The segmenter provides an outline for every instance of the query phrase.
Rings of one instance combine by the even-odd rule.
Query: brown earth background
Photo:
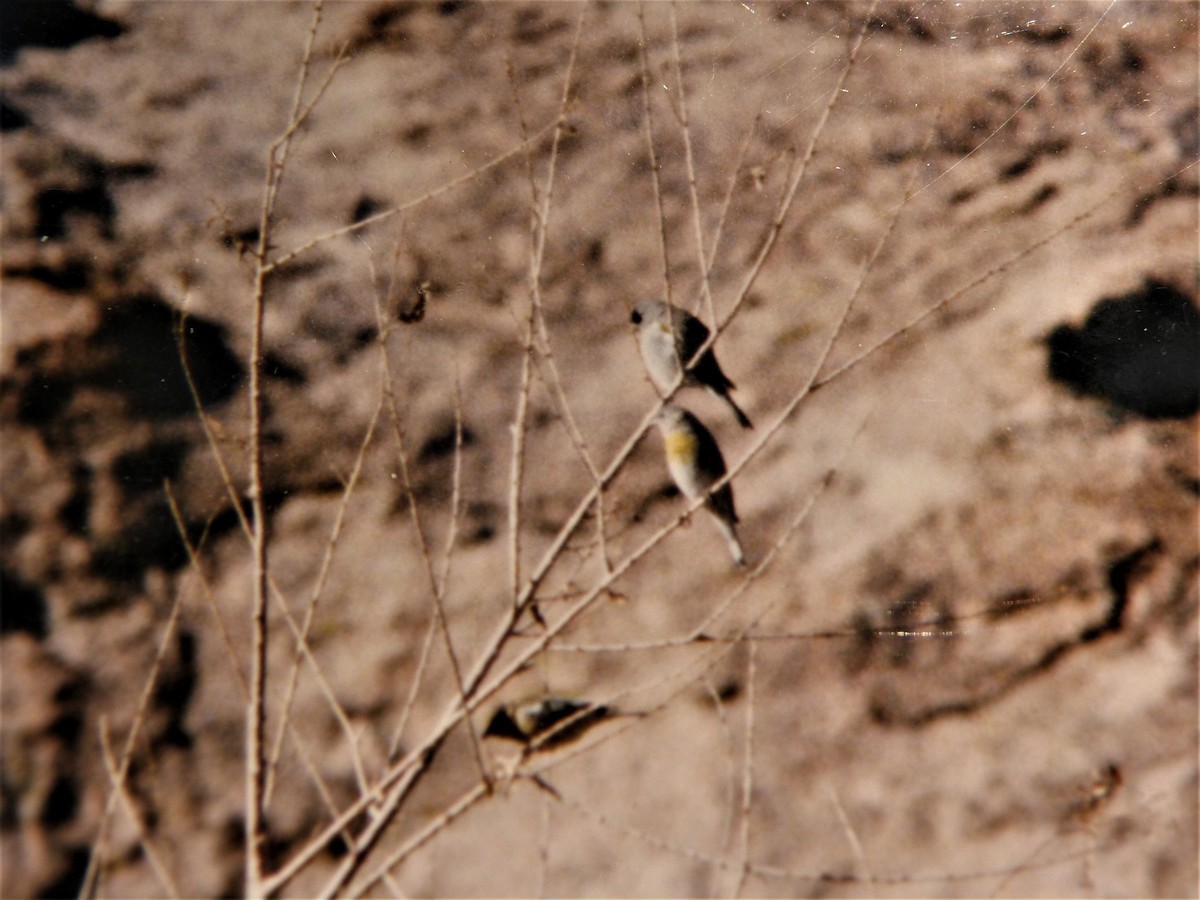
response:
[[[480,731],[496,702],[545,691],[646,714],[603,722],[574,745],[520,761],[544,780],[507,775],[520,748],[489,738],[481,759],[497,786],[372,889],[420,896],[1197,896],[1197,880],[1197,216],[1197,5],[1193,3],[678,3],[645,6],[650,98],[663,216],[648,157],[636,3],[446,3],[329,2],[316,35],[307,99],[344,49],[345,59],[289,154],[270,242],[276,254],[400,204],[404,211],[306,249],[268,281],[265,319],[266,467],[272,577],[299,620],[320,581],[309,646],[354,738],[334,714],[311,664],[302,666],[268,818],[268,865],[281,864],[330,820],[315,779],[342,809],[383,769],[429,634],[433,599],[399,459],[402,445],[436,580],[455,524],[444,605],[456,653],[469,664],[510,608],[510,474],[530,300],[531,182],[543,193],[577,25],[582,16],[538,279],[552,359],[535,352],[520,512],[522,575],[527,576],[593,482],[566,425],[563,397],[590,457],[603,468],[655,404],[628,319],[636,301],[664,294],[663,235],[672,300],[694,310],[701,292],[688,155],[706,252],[720,229],[710,280],[718,320],[733,308],[793,167],[816,135],[815,153],[771,255],[715,347],[757,429],[742,432],[717,400],[690,388],[676,398],[709,424],[731,464],[741,460],[805,385],[890,340],[807,396],[733,481],[751,566],[779,552],[748,582],[700,512],[637,562],[472,718]],[[28,2],[12,6],[3,62],[3,639],[3,896],[78,894],[111,792],[100,734],[119,757],[145,695],[128,774],[129,808],[116,806],[99,857],[99,896],[236,895],[242,891],[244,704],[238,678],[249,660],[251,557],[179,363],[177,323],[212,433],[240,492],[246,488],[252,262],[268,147],[286,124],[313,12],[308,3],[107,2],[81,8]],[[602,546],[593,511],[538,592],[548,622],[683,509],[651,432],[605,491]],[[469,733],[455,729],[383,842],[398,847],[480,779]],[[400,743],[412,747],[457,696],[441,639],[435,640]],[[295,644],[276,608],[271,619],[268,735],[279,725]],[[339,863],[334,846],[284,888],[311,897]],[[399,429],[381,399],[381,345],[389,355]],[[191,565],[163,486],[168,484],[201,562]],[[867,35],[843,89],[836,89],[852,39],[865,22]],[[342,523],[326,578],[319,574],[339,514]],[[680,124],[679,55],[691,148]],[[380,341],[376,298],[392,316]],[[821,354],[853,297],[827,360]]]

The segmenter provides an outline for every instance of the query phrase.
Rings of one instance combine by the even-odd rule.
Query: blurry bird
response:
[[[539,746],[552,747],[572,741],[593,725],[610,715],[612,711],[607,707],[555,696],[542,696],[506,704],[496,709],[483,735],[511,739],[528,745],[544,735],[548,735]]]
[[[659,391],[665,394],[672,388],[679,374],[709,337],[709,328],[696,317],[679,308],[659,300],[649,300],[639,304],[631,313],[631,322],[638,327],[639,346],[646,369]],[[751,421],[728,393],[736,387],[722,370],[710,346],[684,375],[682,384],[703,386],[728,404],[742,428],[753,428]]]
[[[728,470],[716,440],[703,424],[690,412],[672,404],[666,404],[654,421],[663,436],[668,469],[679,490],[691,501],[699,500]],[[705,505],[725,539],[735,563],[744,567],[746,559],[735,528],[738,522],[731,485],[727,482],[705,498]]]

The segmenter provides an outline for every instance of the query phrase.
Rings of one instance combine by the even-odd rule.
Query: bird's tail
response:
[[[736,565],[740,567],[745,567],[747,563],[743,548],[738,538],[734,524],[715,514],[712,519],[726,540],[731,555]]]
[[[718,395],[728,404],[741,427],[748,429],[753,429],[753,424],[749,418],[733,399],[731,395],[727,391]]]

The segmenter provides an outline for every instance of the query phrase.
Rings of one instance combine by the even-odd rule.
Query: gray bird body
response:
[[[638,326],[639,348],[647,371],[658,390],[664,395],[673,387],[683,369],[709,337],[709,328],[696,317],[679,308],[659,300],[649,300],[639,304],[631,314],[631,321]],[[682,385],[704,387],[728,404],[741,426],[750,429],[753,424],[729,394],[736,385],[724,374],[711,347],[700,356],[692,368],[684,373]]]
[[[705,495],[728,471],[717,441],[698,418],[688,411],[668,403],[654,421],[663,435],[668,469],[678,488],[691,502]],[[732,557],[737,565],[745,565],[745,555],[736,532],[737,516],[731,483],[727,482],[707,495],[704,504],[727,543]]]

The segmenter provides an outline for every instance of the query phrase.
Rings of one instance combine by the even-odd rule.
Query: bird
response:
[[[673,388],[681,370],[689,363],[710,335],[709,328],[694,315],[661,300],[648,300],[637,305],[631,314],[630,320],[638,329],[639,348],[647,371],[659,391],[665,394]],[[702,386],[727,403],[742,428],[753,428],[752,422],[730,395],[736,384],[722,371],[711,346],[701,355],[692,368],[684,373],[682,385]]]
[[[691,502],[705,496],[705,505],[726,541],[735,564],[745,566],[746,558],[736,532],[736,525],[739,521],[735,508],[733,493],[729,481],[710,493],[711,487],[728,473],[725,461],[714,437],[694,414],[673,404],[666,404],[654,420],[663,437],[668,470],[679,489]]]
[[[539,696],[501,705],[495,710],[484,732],[484,737],[500,737],[520,742],[528,746],[544,736],[538,746],[549,747],[558,746],[576,739],[586,730],[612,713],[608,707],[556,696]]]

